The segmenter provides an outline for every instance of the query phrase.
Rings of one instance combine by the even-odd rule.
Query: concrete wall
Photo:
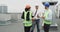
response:
[[[8,14],[0,14],[0,21],[4,21],[13,19],[14,20],[22,19],[21,18],[20,19],[21,15],[20,13],[10,13]]]

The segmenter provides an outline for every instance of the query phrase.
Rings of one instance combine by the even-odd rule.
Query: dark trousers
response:
[[[24,31],[26,32],[30,32],[31,25],[30,27],[25,27],[24,25]]]
[[[35,19],[37,20],[33,21],[33,23],[31,31],[32,32],[33,32],[36,24],[37,27],[37,32],[41,32],[40,31],[39,25],[40,19]]]
[[[50,24],[44,24],[44,32],[49,32]]]

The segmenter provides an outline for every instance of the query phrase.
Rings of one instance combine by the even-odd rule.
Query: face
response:
[[[34,7],[37,9],[40,7],[36,6]]]
[[[48,9],[48,7],[45,7],[45,9]]]

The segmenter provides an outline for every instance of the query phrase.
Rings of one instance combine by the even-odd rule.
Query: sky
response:
[[[33,10],[35,5],[39,5],[39,6],[42,11],[43,8],[42,1],[49,1],[47,0],[0,0],[0,5],[4,5],[8,6],[8,12],[11,13],[19,13],[23,12],[26,5],[26,4],[30,4],[32,8],[31,9]]]

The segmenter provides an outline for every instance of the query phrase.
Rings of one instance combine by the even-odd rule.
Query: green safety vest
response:
[[[46,24],[50,24],[53,23],[49,20],[44,19],[46,20],[42,21]],[[48,15],[50,11],[46,11],[44,14],[45,18],[48,18]]]
[[[27,12],[24,12],[24,23],[23,21],[24,26],[28,26],[26,27],[31,26],[32,26],[32,12],[31,11],[27,11]],[[28,12],[31,12],[29,13],[30,17],[29,15],[30,21],[27,21],[26,18]]]

